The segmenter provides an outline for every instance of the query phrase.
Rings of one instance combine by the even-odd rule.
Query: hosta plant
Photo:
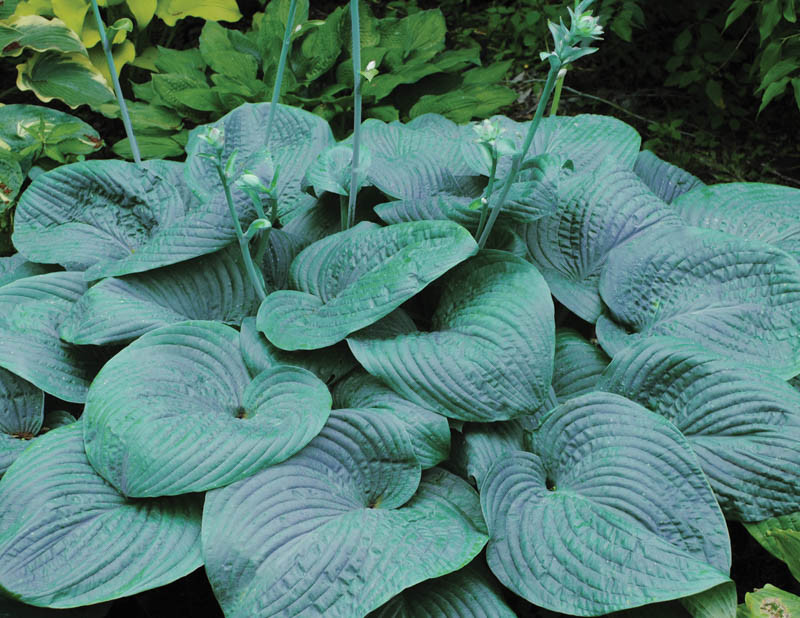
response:
[[[19,607],[84,608],[167,584],[202,566],[224,616],[512,616],[529,603],[566,615],[657,615],[734,618],[737,611],[726,520],[743,522],[768,549],[789,561],[800,526],[800,396],[791,380],[800,373],[800,270],[793,244],[800,191],[768,185],[708,185],[643,150],[633,128],[609,116],[538,116],[528,124],[497,115],[478,128],[426,113],[407,123],[366,119],[353,136],[337,143],[326,120],[288,104],[246,104],[190,134],[185,161],[85,161],[42,173],[20,197],[13,240],[18,254],[0,261],[0,593]],[[551,70],[585,52],[599,31],[582,1],[559,27]],[[354,226],[342,214],[343,195],[354,205]]]

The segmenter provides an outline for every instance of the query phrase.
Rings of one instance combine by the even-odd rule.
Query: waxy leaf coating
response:
[[[597,385],[597,389],[620,394],[667,418],[682,432],[692,446],[727,518],[753,522],[800,509],[800,394],[785,382],[772,374],[753,370],[733,361],[722,359],[699,346],[665,337],[654,337],[636,343],[617,354]]]
[[[48,432],[20,456],[0,481],[0,591],[30,605],[57,608],[78,607],[126,596],[167,584],[193,571],[202,564],[200,549],[200,520],[202,500],[196,495],[143,501],[128,501],[99,476],[90,465],[85,456],[81,422]]]
[[[217,598],[228,618],[259,618],[306,615],[345,617],[364,615],[409,586],[457,570],[479,553],[487,540],[476,493],[465,481],[436,468],[421,473],[403,423],[390,415],[368,410],[334,410],[322,432],[294,457],[242,481],[208,493],[203,516],[203,550],[207,572]]]
[[[445,278],[439,305],[433,316],[431,331],[394,335],[366,329],[347,339],[355,356],[368,372],[381,379],[403,397],[454,419],[485,422],[510,419],[534,412],[548,396],[553,364],[554,338],[553,304],[549,291],[542,277],[533,265],[505,252],[486,250],[458,267]]]
[[[325,238],[304,249],[291,264],[290,283],[294,290],[272,292],[263,302],[258,313],[257,326],[274,345],[285,350],[316,349],[337,343],[353,332],[371,324],[388,314],[445,272],[477,251],[477,244],[466,229],[450,221],[424,221],[381,227],[364,221],[351,229]]]
[[[106,364],[90,388],[83,420],[87,456],[99,473],[125,496],[146,497],[202,491],[240,480],[297,452],[319,432],[328,417],[332,402],[326,386],[311,373],[298,367],[278,366],[266,370],[251,379],[239,351],[239,334],[231,328],[215,322],[189,321],[157,329],[136,340]]]
[[[548,416],[531,439],[533,452],[518,451],[504,456],[490,470],[481,488],[481,503],[491,537],[486,551],[489,567],[505,586],[539,606],[572,615],[591,616],[694,594],[726,582],[731,558],[727,527],[691,448],[678,430],[665,419],[620,396],[607,393],[590,393],[560,405]]]
[[[95,370],[91,355],[70,344],[61,341],[58,336],[58,327],[73,305],[87,289],[81,272],[56,272],[16,280],[0,288],[0,365],[32,383],[46,392],[66,401],[83,402]]]
[[[715,354],[772,371],[787,379],[800,373],[800,266],[787,253],[763,243],[739,238],[721,232],[693,227],[674,228],[658,226],[611,251],[600,279],[600,294],[609,311],[598,319],[597,335],[601,345],[612,357],[624,347],[647,336],[666,335],[700,343]]]

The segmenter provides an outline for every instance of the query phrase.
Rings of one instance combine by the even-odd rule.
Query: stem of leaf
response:
[[[362,105],[360,73],[361,69],[360,46],[360,32],[358,0],[350,0],[353,69],[354,87],[354,119],[353,150],[351,170],[351,178],[347,212],[347,226],[343,229],[348,229],[354,225],[355,219],[355,205],[358,181],[359,145]]]
[[[554,56],[550,56],[550,69],[533,118],[529,127],[521,150],[513,156],[511,168],[497,200],[493,206],[487,223],[480,236],[478,242],[479,248],[483,249],[490,234],[511,187],[515,180],[525,156],[533,140],[534,135],[542,118],[545,107],[554,88],[556,77],[561,67],[560,61]]]
[[[348,198],[344,195],[339,195],[340,211],[340,227],[341,231],[347,230],[348,214]]]
[[[267,122],[266,133],[268,140],[271,133],[275,112],[280,95],[280,91],[285,67],[290,47],[296,8],[296,0],[291,0],[289,10],[288,19],[285,30],[273,92]]]
[[[559,70],[552,101],[549,116],[553,116],[557,115],[561,94],[567,71],[566,67]]]
[[[234,225],[237,237],[247,273],[257,293],[262,301],[268,296],[265,291],[263,281],[256,269],[249,248],[249,244],[245,238],[233,201],[228,180],[225,174],[223,166],[220,161],[216,161],[215,165],[223,187],[225,196]]]
[[[492,193],[496,176],[496,172],[498,163],[498,154],[496,146],[494,146],[492,154],[492,164],[489,179],[484,196],[487,202],[481,204],[481,214],[479,223],[475,237],[480,238],[488,217],[488,201]]]
[[[132,125],[118,77],[110,45],[106,35],[105,25],[99,10],[97,0],[91,0],[93,11],[98,28],[101,42],[106,58],[107,63],[112,80],[116,97],[119,105],[123,123],[130,145],[134,160],[137,164],[141,164],[141,158],[137,142],[132,127]]]

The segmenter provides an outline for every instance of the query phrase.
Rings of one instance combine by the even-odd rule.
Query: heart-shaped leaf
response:
[[[117,160],[93,160],[59,167],[38,177],[22,195],[17,206],[12,240],[19,251],[31,261],[60,264],[69,270],[88,270],[86,278],[98,278],[114,268],[115,262],[128,257],[148,242],[162,228],[185,214],[184,203],[179,192],[168,180],[149,167]]]
[[[800,189],[765,183],[728,183],[699,187],[682,196],[673,203],[676,211],[688,224],[700,227],[714,229],[745,238],[766,242],[785,251],[800,261],[800,218],[797,213],[800,206]]]
[[[422,474],[403,423],[391,415],[364,410],[336,410],[318,436],[297,455],[250,478],[207,494],[203,518],[203,547],[206,569],[216,596],[228,618],[252,618],[305,615],[347,616],[366,615],[408,586],[455,571],[470,561],[487,542],[476,493],[462,480],[443,470],[431,469]]]
[[[103,480],[90,465],[85,456],[81,422],[49,432],[39,439],[17,459],[0,481],[0,588],[4,593],[28,604],[56,608],[76,607],[127,596],[169,583],[191,572],[202,564],[200,549],[200,520],[202,500],[195,495],[144,501],[128,501]]]
[[[87,457],[102,476],[125,496],[145,497],[202,491],[232,483],[291,456],[311,440],[324,425],[332,404],[327,387],[311,373],[298,367],[278,366],[264,371],[251,380],[239,351],[239,334],[231,328],[215,322],[188,321],[156,329],[136,340],[104,365],[90,389],[83,418]]]
[[[554,337],[553,304],[547,286],[535,266],[505,252],[486,250],[456,269],[445,278],[439,305],[433,317],[431,331],[396,335],[384,335],[367,328],[347,339],[355,356],[368,372],[381,379],[403,397],[452,418],[484,422],[509,419],[534,412],[548,396],[553,367]]]
[[[96,370],[95,363],[91,355],[70,344],[61,341],[58,337],[58,327],[73,305],[87,289],[81,272],[56,272],[16,280],[0,288],[0,366],[5,368],[29,381],[46,392],[66,401],[84,402],[89,384]]]
[[[315,194],[319,197],[325,192],[329,192],[344,196],[349,195],[352,172],[352,166],[353,150],[352,146],[344,144],[337,144],[320,154],[307,170],[305,179],[314,188]],[[370,152],[368,148],[360,148],[359,161],[359,174],[356,186],[357,192],[366,182],[366,176],[371,164]]]
[[[800,373],[800,265],[785,252],[760,242],[742,239],[720,232],[692,227],[677,228],[659,226],[611,251],[600,280],[600,293],[610,312],[597,321],[597,334],[601,345],[612,357],[624,347],[646,336],[666,335],[702,343],[703,347],[716,354],[772,371],[786,379]]]
[[[544,276],[554,296],[570,310],[586,321],[595,322],[602,311],[598,286],[601,270],[609,252],[615,247],[655,225],[681,224],[675,214],[649,190],[633,171],[607,164],[592,172],[576,173],[561,183],[558,210],[550,216],[538,220],[527,227],[527,245],[533,260]]]
[[[344,380],[338,383],[334,393],[334,405],[338,408],[366,408],[383,411],[391,414],[403,422],[410,438],[418,461],[424,470],[432,467],[448,458],[450,447],[450,429],[447,418],[429,409],[407,400],[398,395],[379,380],[363,371],[359,371],[350,375]]]
[[[377,610],[369,614],[369,618],[462,618],[515,618],[516,615],[503,599],[502,589],[486,567],[481,558],[477,558],[459,571],[435,579],[427,580],[405,590]]]
[[[590,393],[558,406],[532,436],[532,451],[507,454],[493,465],[482,486],[481,503],[491,536],[487,550],[489,567],[505,586],[539,606],[572,615],[591,616],[702,592],[726,581],[731,559],[727,527],[689,444],[667,420],[620,396],[607,393]]]
[[[515,451],[524,450],[526,429],[531,429],[525,418],[508,421],[492,423],[465,423],[460,432],[453,432],[453,446],[450,460],[463,477],[473,481],[480,492],[487,473],[495,462]]]
[[[564,328],[556,330],[555,358],[552,385],[558,401],[562,403],[571,398],[588,393],[595,389],[597,383],[610,360],[602,349],[586,340],[576,330]]]
[[[699,346],[665,337],[654,337],[636,343],[617,354],[597,385],[598,389],[620,394],[667,418],[684,434],[695,451],[726,518],[744,521],[759,521],[769,517],[800,509],[800,394],[778,377],[764,372],[751,370],[734,361],[722,359]]]
[[[666,203],[671,203],[682,194],[704,185],[698,178],[686,171],[661,159],[651,151],[643,150],[638,154],[634,168],[634,172],[640,177],[653,193]]]
[[[59,332],[62,339],[71,343],[96,345],[127,342],[155,328],[187,320],[215,320],[237,327],[244,318],[256,312],[260,301],[243,264],[239,247],[233,245],[217,253],[151,271],[122,278],[108,278],[91,287],[73,307],[62,323]]]
[[[316,349],[337,343],[353,332],[371,324],[388,314],[445,272],[477,251],[477,244],[466,229],[446,220],[408,223],[384,227],[364,222],[349,230],[332,235],[309,246],[293,261],[290,271],[290,284],[296,291],[277,291],[267,296],[258,311],[257,326],[275,346],[287,350]]]

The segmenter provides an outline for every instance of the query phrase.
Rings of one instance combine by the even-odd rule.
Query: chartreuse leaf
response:
[[[95,371],[94,363],[91,356],[72,345],[60,340],[58,336],[58,328],[64,317],[87,288],[81,273],[69,272],[58,272],[19,279],[0,288],[0,365],[37,386],[47,393],[66,401],[83,402]]]
[[[266,186],[270,185],[274,171],[279,170],[276,191],[281,222],[286,223],[295,211],[299,212],[308,207],[310,196],[301,192],[301,184],[307,169],[318,155],[334,143],[333,134],[327,122],[319,116],[298,108],[279,104],[274,117],[271,135],[265,135],[270,103],[241,105],[213,124],[197,127],[191,132],[187,148],[186,173],[193,190],[205,200],[220,192],[221,185],[213,162],[202,155],[211,153],[212,147],[197,136],[213,126],[223,131],[224,139],[223,161],[227,161],[233,151],[238,150],[232,176],[237,177],[255,160],[263,158],[263,151],[268,151],[271,162],[268,174],[262,174],[258,168],[251,169]]]
[[[0,24],[0,48],[2,55],[18,56],[26,49],[41,52],[51,50],[68,53],[85,53],[86,51],[77,34],[59,19],[47,19],[38,15],[13,16]]]
[[[517,614],[504,602],[501,588],[486,567],[481,558],[477,558],[459,571],[434,579],[425,581],[403,591],[377,610],[369,614],[369,618],[472,618],[515,618]]]
[[[344,380],[338,383],[334,392],[334,405],[338,408],[366,408],[391,414],[403,422],[411,440],[416,457],[423,469],[435,466],[448,458],[450,449],[450,430],[447,418],[415,403],[409,401],[398,395],[379,380],[362,371],[350,375]]]
[[[787,564],[793,576],[800,581],[800,510],[790,513],[770,518],[757,522],[744,524],[750,534],[766,549],[774,556]]]
[[[484,422],[509,419],[533,413],[548,396],[553,364],[554,344],[553,302],[545,282],[534,266],[506,252],[486,250],[456,269],[445,278],[438,308],[433,316],[431,332],[386,335],[368,328],[347,339],[355,356],[368,372],[381,379],[403,397],[451,418]]]
[[[702,181],[690,173],[661,159],[651,151],[643,150],[638,154],[634,167],[634,171],[650,189],[657,196],[666,203],[671,203],[683,194],[703,185]]]
[[[243,318],[256,313],[260,300],[246,272],[238,246],[232,246],[216,253],[151,271],[119,278],[108,278],[91,287],[73,307],[62,323],[59,332],[61,339],[72,343],[97,345],[127,342],[155,328],[186,320],[214,320],[238,327]]]
[[[486,554],[490,568],[505,586],[537,605],[572,615],[591,616],[699,593],[726,582],[731,558],[727,527],[691,448],[678,430],[665,419],[620,396],[607,393],[589,393],[556,407],[530,439],[532,452],[516,451],[495,462],[481,487],[481,504],[491,536]]]
[[[529,251],[535,264],[539,267],[554,296],[570,310],[586,321],[595,322],[602,311],[598,286],[601,270],[608,254],[613,248],[657,224],[680,225],[680,221],[664,202],[658,199],[632,171],[610,164],[590,172],[576,173],[562,182],[558,196],[559,208],[551,216],[540,219],[528,226],[526,238]]]
[[[729,581],[703,592],[680,599],[681,605],[688,610],[692,618],[710,618],[735,617],[737,609],[737,598],[736,587],[734,581]]]
[[[728,183],[695,188],[675,201],[674,206],[679,215],[690,225],[719,230],[733,235],[765,242],[784,250],[800,261],[800,216],[797,211],[800,206],[800,189],[765,183]]]
[[[87,456],[99,473],[125,496],[146,497],[202,491],[232,483],[291,456],[311,440],[323,426],[331,408],[331,397],[325,385],[307,370],[281,365],[264,371],[251,380],[239,351],[239,335],[234,329],[216,322],[188,321],[153,330],[126,347],[103,367],[90,389],[83,418]]]
[[[327,384],[332,384],[352,371],[358,365],[346,344],[342,342],[331,347],[310,351],[286,351],[276,347],[257,329],[255,317],[247,317],[242,321],[240,331],[240,349],[247,368],[252,376],[277,365],[293,365],[309,370]]]
[[[348,230],[326,237],[303,250],[292,263],[290,271],[290,285],[294,290],[272,292],[263,302],[258,313],[257,326],[275,346],[286,350],[317,349],[337,343],[353,332],[375,322],[389,313],[448,270],[477,251],[477,244],[467,230],[450,221],[422,221],[382,227],[365,221]]]
[[[373,410],[334,410],[322,432],[298,454],[247,479],[207,494],[203,517],[203,550],[207,573],[216,596],[228,618],[252,618],[305,615],[348,616],[365,615],[411,585],[455,571],[470,561],[483,547],[487,539],[476,492],[464,481],[436,467],[422,474],[402,420]]]
[[[692,227],[676,228],[658,226],[611,251],[601,276],[600,293],[609,311],[598,319],[597,334],[601,345],[612,357],[625,346],[647,336],[666,335],[699,342],[712,353],[774,372],[786,379],[800,373],[800,265],[785,252],[760,242],[742,239],[720,232]]]
[[[54,50],[35,54],[24,63],[17,65],[18,76],[16,83],[18,89],[22,91],[30,90],[42,101],[46,103],[57,98],[73,109],[85,104],[93,108],[98,108],[114,99],[114,94],[103,76],[84,53],[65,54]]]
[[[557,400],[562,403],[570,398],[585,394],[595,389],[597,383],[610,360],[602,349],[586,340],[576,330],[564,328],[556,330],[555,357],[552,384]]]
[[[93,160],[60,167],[38,176],[21,197],[15,215],[15,226],[12,239],[18,250],[30,260],[47,263],[58,263],[71,270],[86,270],[87,279],[99,278],[117,270],[116,263],[128,257],[151,240],[159,230],[184,214],[185,204],[179,192],[168,179],[150,167],[114,160]]]
[[[800,394],[777,376],[745,367],[734,361],[723,359],[698,345],[665,337],[654,337],[637,342],[616,355],[597,385],[597,389],[621,394],[670,420],[689,440],[727,518],[744,521],[760,521],[772,516],[800,509]]]
[[[800,597],[780,589],[770,584],[766,584],[763,588],[745,594],[745,604],[738,609],[737,618],[790,618],[800,613]]]
[[[190,16],[212,21],[219,21],[236,22],[242,17],[235,0],[158,0],[155,14],[169,26],[175,26],[177,21]]]
[[[145,501],[128,501],[103,480],[90,465],[84,452],[82,422],[78,422],[48,433],[26,450],[0,480],[0,589],[14,598],[32,605],[56,608],[78,607],[130,595],[169,583],[191,572],[202,564],[200,548],[200,520],[202,500],[196,495]]]

